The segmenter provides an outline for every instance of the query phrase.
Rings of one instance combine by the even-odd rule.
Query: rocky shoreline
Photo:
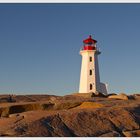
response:
[[[12,96],[13,102],[9,102],[9,96],[7,95],[0,96],[0,125],[1,125],[0,129],[0,133],[1,137],[3,136],[12,137],[16,136],[17,137],[50,137],[140,137],[140,94],[130,95],[123,94],[115,95],[111,95],[107,97],[94,97],[82,96],[75,94],[65,96],[45,95],[29,95],[23,96],[25,95]]]

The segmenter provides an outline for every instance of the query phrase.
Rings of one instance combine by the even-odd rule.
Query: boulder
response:
[[[79,106],[77,107],[80,108],[99,108],[104,107],[104,105],[100,103],[94,102],[84,102]]]
[[[115,93],[109,93],[111,94],[107,94],[107,97],[114,95],[118,95]]]
[[[95,92],[97,93],[92,93],[91,97],[106,97],[108,96],[100,92]]]
[[[121,137],[121,136],[118,132],[114,131],[110,132],[100,135],[100,137]]]
[[[134,99],[140,99],[140,94],[135,94],[133,95]]]
[[[107,98],[115,99],[128,100],[128,96],[126,94],[122,93],[118,95],[112,95]]]
[[[131,131],[123,131],[123,134],[127,137],[140,137],[140,130],[135,130]]]

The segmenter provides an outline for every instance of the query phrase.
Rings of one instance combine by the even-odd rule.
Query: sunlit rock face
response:
[[[14,102],[9,102],[9,96],[5,95],[5,97],[0,96],[0,101],[1,99],[0,106],[1,104],[0,113],[0,126],[1,124],[0,131],[0,135],[4,137],[5,135],[10,137],[14,136],[41,137],[129,137],[140,136],[140,100],[139,95],[132,95],[122,94],[116,95],[114,94],[107,97],[87,97],[79,96],[79,94],[77,93],[65,96],[43,95],[28,95],[16,96],[12,97],[14,100]],[[113,96],[127,96],[127,100],[116,98],[107,98]]]

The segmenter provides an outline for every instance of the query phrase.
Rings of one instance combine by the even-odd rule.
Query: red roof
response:
[[[88,44],[96,43],[97,41],[93,39],[92,38],[91,34],[88,39],[87,37],[87,39],[83,41],[83,43]]]

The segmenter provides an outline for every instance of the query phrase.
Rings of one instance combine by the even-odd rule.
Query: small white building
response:
[[[91,92],[95,93],[99,92],[105,94],[107,94],[107,85],[103,83],[100,82],[99,68],[98,63],[98,56],[101,52],[98,49],[96,45],[97,41],[91,38],[93,37],[89,36],[89,38],[83,41],[84,45],[80,51],[81,57],[82,55],[81,71],[80,80],[79,93],[91,93]]]

